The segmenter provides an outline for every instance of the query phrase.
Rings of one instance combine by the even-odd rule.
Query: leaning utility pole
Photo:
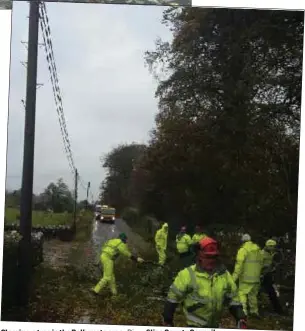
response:
[[[78,189],[78,172],[76,168],[75,170],[75,179],[74,196],[74,200],[75,198],[74,205],[74,231],[76,231],[76,222],[77,206],[77,199],[78,191],[77,193]]]
[[[32,210],[33,179],[34,171],[34,156],[35,134],[36,97],[37,75],[38,42],[39,26],[39,1],[35,0],[30,1],[29,21],[28,44],[27,76],[26,91],[25,116],[24,141],[23,166],[21,194],[20,211],[20,229],[22,237],[20,244],[19,283],[20,304],[24,305],[28,303],[29,285],[31,278],[31,266],[32,266],[31,251]]]

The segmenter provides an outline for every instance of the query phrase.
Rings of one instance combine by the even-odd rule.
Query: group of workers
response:
[[[280,314],[284,313],[277,296],[273,282],[273,258],[276,252],[277,243],[272,238],[268,240],[263,249],[253,242],[249,234],[242,235],[240,248],[237,253],[234,271],[232,275],[221,262],[219,243],[204,233],[201,226],[197,226],[196,231],[192,238],[186,231],[186,227],[182,227],[176,238],[176,245],[181,264],[180,270],[169,289],[163,313],[164,326],[172,326],[176,307],[181,303],[188,327],[201,327],[216,328],[220,327],[220,322],[225,303],[229,304],[229,310],[236,320],[237,328],[247,329],[247,316],[259,318],[258,303],[258,296],[261,285],[268,295],[276,313]],[[103,268],[103,277],[92,290],[94,294],[98,294],[104,287],[109,286],[112,293],[115,297],[117,293],[114,272],[114,261],[121,254],[139,263],[145,262],[141,257],[132,255],[127,245],[127,236],[122,232],[118,238],[110,239],[103,245],[100,258]],[[166,259],[168,232],[168,224],[164,223],[156,233],[155,238],[156,249],[159,259],[159,265],[164,266]]]

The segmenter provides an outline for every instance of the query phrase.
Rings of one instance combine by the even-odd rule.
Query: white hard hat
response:
[[[251,241],[251,236],[248,234],[243,234],[241,238],[241,241],[244,242]]]

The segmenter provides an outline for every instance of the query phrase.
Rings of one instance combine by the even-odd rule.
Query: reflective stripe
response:
[[[170,287],[170,291],[175,292],[173,293],[179,296],[183,296],[185,294],[179,290],[173,283]]]
[[[190,298],[189,299],[193,300],[197,302],[206,304],[211,302],[211,303],[218,300],[211,298],[204,298],[200,297],[197,295],[192,295],[188,297]]]
[[[241,303],[240,303],[236,301],[232,301],[229,305],[230,306],[241,306]]]
[[[200,326],[204,326],[207,325],[207,321],[198,317],[193,315],[194,314],[186,313],[186,318],[190,321],[194,322],[200,325]]]
[[[173,299],[167,298],[167,301],[171,303],[179,303],[177,300]]]

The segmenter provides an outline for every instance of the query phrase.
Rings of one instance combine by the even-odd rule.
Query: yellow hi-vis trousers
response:
[[[99,293],[101,290],[107,286],[109,286],[111,291],[113,295],[117,295],[117,290],[115,281],[114,268],[114,261],[109,257],[105,254],[101,254],[101,261],[103,268],[103,276],[97,284],[93,289],[95,293]]]
[[[164,265],[166,260],[166,256],[165,249],[161,248],[160,246],[156,246],[156,248],[159,258],[159,263],[160,265]]]
[[[247,303],[249,303],[250,313],[251,314],[258,314],[258,294],[260,286],[260,284],[258,283],[248,283],[240,282],[238,288],[238,296],[240,301],[243,306],[243,309],[246,315],[248,314]]]

